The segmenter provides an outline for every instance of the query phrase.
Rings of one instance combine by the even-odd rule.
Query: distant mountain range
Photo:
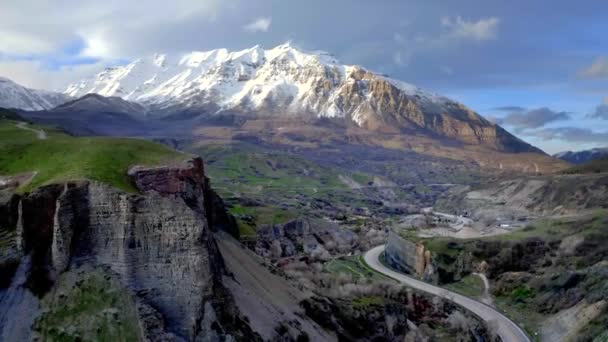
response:
[[[608,158],[608,147],[603,148],[596,148],[588,150],[578,151],[567,151],[558,153],[553,155],[553,157],[564,160],[571,163],[576,164],[583,164],[591,161]]]
[[[35,90],[20,85],[4,77],[0,77],[0,107],[5,108],[12,108],[24,110],[43,110],[53,108],[67,101],[70,97],[64,94],[45,90]]]
[[[0,106],[19,108],[30,112],[21,114],[31,120],[68,127],[75,134],[179,136],[187,136],[214,141],[248,140],[310,148],[340,144],[356,144],[408,151],[453,159],[473,161],[482,166],[538,172],[561,169],[564,165],[458,102],[358,66],[340,64],[330,53],[302,51],[288,43],[266,50],[258,46],[234,52],[223,49],[179,55],[157,54],[136,60],[127,65],[107,69],[67,87],[63,94],[28,89],[8,80],[0,90]]]

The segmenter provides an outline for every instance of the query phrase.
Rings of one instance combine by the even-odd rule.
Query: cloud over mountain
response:
[[[588,116],[588,117],[596,119],[608,120],[608,96],[604,98],[603,103],[599,105],[596,107],[594,112],[589,115]]]
[[[249,32],[251,33],[262,32],[266,32],[269,30],[271,23],[271,18],[269,17],[261,17],[248,24],[244,26],[244,30]]]
[[[552,122],[558,121],[569,120],[571,117],[569,113],[564,111],[557,112],[545,107],[538,108],[528,111],[518,111],[509,113],[506,117],[502,119],[503,123],[514,127],[519,130],[540,128]]]
[[[608,140],[608,132],[597,132],[587,128],[567,127],[560,127],[556,128],[546,128],[541,130],[530,132],[530,134],[546,141],[549,140],[553,140],[557,139],[571,142],[572,143],[601,143],[605,144]]]

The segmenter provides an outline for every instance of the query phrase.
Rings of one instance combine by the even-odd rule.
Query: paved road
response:
[[[23,122],[21,122],[16,125],[19,129],[28,130],[37,133],[37,136],[39,140],[43,140],[47,139],[47,135],[45,131],[43,130],[38,130],[31,128],[27,126],[27,123]]]
[[[365,262],[373,269],[416,289],[447,299],[469,310],[477,315],[487,322],[492,322],[496,327],[497,331],[503,342],[529,342],[531,341],[527,336],[524,331],[508,318],[493,308],[470,298],[418,280],[392,270],[383,265],[380,261],[379,258],[385,248],[384,244],[370,249],[364,256]]]

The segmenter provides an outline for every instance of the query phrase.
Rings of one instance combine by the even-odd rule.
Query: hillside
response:
[[[22,117],[15,111],[10,109],[0,108],[0,120],[6,120],[21,121],[25,121],[23,117]]]
[[[340,268],[328,273],[323,267],[315,267],[317,274],[296,280],[273,267],[222,230],[238,235],[221,199],[215,193],[206,177],[202,159],[175,152],[159,144],[136,139],[76,138],[49,127],[4,120],[0,124],[0,287],[0,334],[3,340],[106,340],[197,341],[212,337],[218,340],[252,341],[271,340],[302,341],[337,341],[359,336],[363,340],[375,340],[388,333],[391,338],[403,340],[407,334],[441,340],[454,336],[465,338],[473,331],[479,338],[488,339],[492,332],[482,321],[461,308],[430,296],[387,284],[385,279],[366,272],[363,279],[350,281]],[[306,178],[317,180],[319,188],[328,185],[348,190],[350,182],[341,180],[328,167],[320,167],[289,156],[273,155],[269,158],[260,152],[236,153],[222,163],[226,175],[255,185],[306,186]],[[306,253],[328,249],[333,253],[345,253],[341,239],[348,238],[348,247],[362,248],[356,234],[324,220],[304,220],[294,222],[316,222],[299,232],[305,236],[291,252]],[[358,182],[378,182],[362,174],[352,174]],[[221,148],[207,152],[209,158],[224,154]],[[232,206],[232,213],[243,214],[243,207]],[[292,222],[276,229],[293,229]],[[262,218],[267,220],[272,212],[261,212]],[[279,214],[277,223],[291,218]],[[213,178],[221,180],[221,167]],[[343,293],[342,286],[356,290]],[[229,191],[240,191],[238,183]],[[331,317],[331,324],[321,317]]]
[[[562,171],[562,173],[567,174],[575,174],[598,173],[603,173],[608,172],[608,157],[598,159],[587,162]]]
[[[155,124],[145,120],[146,109],[139,104],[123,100],[117,97],[106,97],[95,94],[89,94],[72,100],[51,109],[38,111],[21,111],[21,115],[39,124],[58,126],[74,135],[101,136],[140,136]]]
[[[6,120],[0,120],[0,175],[16,175],[28,173],[33,173],[31,181],[22,187],[23,191],[34,189],[42,185],[61,181],[86,179],[100,181],[128,191],[135,191],[127,176],[127,171],[130,166],[137,165],[154,165],[168,162],[175,160],[185,159],[185,155],[174,151],[162,145],[143,140],[122,138],[78,138],[67,135],[56,129],[37,126],[26,126],[18,127],[17,122]],[[37,135],[36,130],[43,130],[46,138],[42,139]]]

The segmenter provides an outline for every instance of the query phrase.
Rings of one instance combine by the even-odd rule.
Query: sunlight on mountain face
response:
[[[500,5],[478,1],[437,6],[414,0],[390,4],[271,1],[182,1],[144,6],[129,2],[39,4],[13,3],[2,9],[0,28],[6,41],[0,53],[0,341],[594,341],[608,340],[608,235],[608,170],[606,98],[608,70],[603,45],[608,7],[600,2],[584,5],[545,1]],[[549,9],[551,13],[539,21],[535,13]]]

